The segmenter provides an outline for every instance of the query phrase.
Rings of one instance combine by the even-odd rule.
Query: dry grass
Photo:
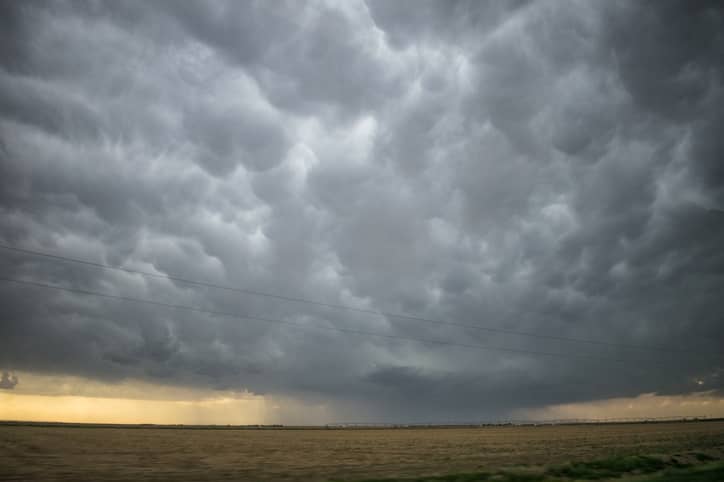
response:
[[[507,466],[526,465],[545,465],[641,454],[670,454],[692,452],[721,454],[724,444],[724,422],[706,422],[576,426],[506,427],[427,429],[282,430],[211,430],[0,426],[0,480],[7,480],[178,480],[243,480],[247,481],[355,479],[416,476],[478,471]]]

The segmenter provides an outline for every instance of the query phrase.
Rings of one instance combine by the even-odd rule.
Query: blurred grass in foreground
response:
[[[559,482],[601,480],[617,480],[628,482],[724,482],[724,462],[710,462],[715,458],[703,453],[693,453],[683,456],[687,462],[676,456],[667,457],[639,456],[615,457],[588,462],[577,462],[552,466],[547,468],[531,467],[522,467],[495,471],[416,478],[382,479],[370,479],[364,482],[479,482],[483,481],[498,482]]]

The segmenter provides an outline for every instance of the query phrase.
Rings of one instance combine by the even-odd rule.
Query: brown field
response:
[[[724,445],[724,421],[637,424],[512,427],[399,429],[214,430],[210,429],[111,428],[19,426],[0,426],[0,480],[9,480],[200,480],[286,481],[291,480],[353,480],[473,472],[494,468],[526,465],[537,466],[632,455],[704,453],[720,459]]]

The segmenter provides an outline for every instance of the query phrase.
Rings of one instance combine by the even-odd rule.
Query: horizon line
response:
[[[643,423],[700,422],[709,422],[724,421],[724,417],[712,417],[708,415],[690,416],[644,417],[613,417],[597,419],[589,418],[549,419],[544,420],[504,419],[491,421],[449,422],[340,422],[319,424],[182,424],[87,422],[40,421],[18,420],[0,420],[0,426],[57,426],[69,428],[137,428],[180,429],[224,429],[228,430],[239,429],[262,430],[285,429],[365,429],[442,428],[469,428],[513,426],[570,425],[632,424]]]

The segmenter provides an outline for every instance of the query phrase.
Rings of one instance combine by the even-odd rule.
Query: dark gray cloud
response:
[[[502,416],[516,409],[653,392],[671,394],[721,389],[724,270],[723,86],[724,15],[717,2],[427,2],[286,3],[221,2],[3,3],[0,56],[0,243],[143,270],[337,304],[503,330],[495,332],[325,308],[69,264],[1,251],[2,276],[173,304],[285,320],[295,325],[241,319],[2,282],[0,293],[4,310],[0,328],[0,366],[14,370],[77,375],[112,381],[128,378],[214,388],[232,388],[329,405],[341,419],[469,420]],[[388,335],[375,337],[328,330],[333,327]],[[403,338],[442,340],[458,345],[418,343]],[[545,335],[526,338],[510,331]]]

